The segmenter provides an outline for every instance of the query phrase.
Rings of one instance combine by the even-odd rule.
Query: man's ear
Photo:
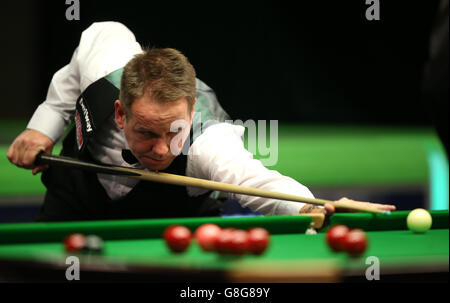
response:
[[[120,101],[121,100],[116,100],[114,104],[115,108],[115,117],[116,123],[120,129],[123,129],[125,125],[126,115],[125,111]]]

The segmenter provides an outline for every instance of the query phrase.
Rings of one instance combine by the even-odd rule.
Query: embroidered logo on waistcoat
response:
[[[83,112],[84,118],[86,125],[86,132],[88,132],[88,133],[92,131],[92,128],[91,123],[89,118],[89,114],[87,109],[83,102],[83,101],[82,97],[79,102]]]
[[[75,116],[76,131],[76,135],[78,150],[80,150],[83,145],[83,137],[81,127],[81,123],[80,116],[78,111],[76,111]]]

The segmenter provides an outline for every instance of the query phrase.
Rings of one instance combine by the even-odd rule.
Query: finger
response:
[[[23,141],[23,140],[18,141],[20,142],[16,142],[16,162],[19,167],[24,167],[24,163],[23,161],[26,150],[26,146]]]
[[[6,155],[9,161],[12,162],[13,156],[14,146],[13,148],[14,144],[11,144],[9,148],[8,147],[7,155]]]
[[[336,202],[334,206],[335,208],[335,212],[343,213],[356,212],[358,212],[357,211],[343,207],[338,207],[340,206],[340,202],[347,202],[342,204],[347,205],[348,205],[350,200],[346,198],[344,198],[337,201]],[[347,200],[342,200],[345,199]]]
[[[396,209],[397,208],[393,205],[385,204],[381,204],[371,203],[370,207],[373,208],[384,210],[387,210],[392,211]]]
[[[31,149],[27,149],[24,154],[23,157],[22,161],[25,168],[30,168],[28,169],[35,168],[34,162],[37,154],[45,148],[42,147],[38,147]]]
[[[25,160],[27,161],[28,165],[34,168],[35,166],[35,161],[38,154],[42,152],[46,153],[45,148],[45,147],[41,145],[34,148],[27,154]]]
[[[324,205],[324,207],[326,211],[327,214],[331,215],[335,213],[335,207],[331,204],[328,203]]]
[[[9,154],[9,158],[11,163],[18,166],[19,152],[20,148],[15,140],[12,145],[10,147],[8,152]]]
[[[385,209],[390,210],[395,210],[396,209],[395,205],[384,205]]]
[[[335,202],[345,202],[354,201],[346,197],[342,197],[342,198]]]

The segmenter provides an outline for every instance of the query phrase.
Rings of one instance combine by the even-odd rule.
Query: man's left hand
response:
[[[363,206],[366,207],[378,210],[394,211],[397,208],[393,205],[386,204],[382,204],[367,202],[361,202],[352,200],[344,197],[336,201],[337,205],[341,202],[346,204],[347,205]],[[335,209],[337,208],[333,205],[331,204],[325,204],[324,207],[325,210],[327,215],[331,215],[336,212],[357,212],[357,211],[340,208]]]

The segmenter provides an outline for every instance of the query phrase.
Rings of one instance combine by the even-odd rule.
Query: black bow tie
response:
[[[130,150],[126,149],[122,149],[122,157],[128,164],[132,165],[138,163],[138,159],[132,154]]]

